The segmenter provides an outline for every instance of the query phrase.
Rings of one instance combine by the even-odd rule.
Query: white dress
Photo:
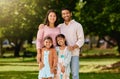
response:
[[[39,73],[38,77],[39,79],[44,78],[55,77],[53,76],[55,75],[50,72],[49,59],[48,60],[49,54],[51,52],[47,51],[44,51],[44,60],[43,64],[44,62],[44,66],[40,71],[39,69]]]

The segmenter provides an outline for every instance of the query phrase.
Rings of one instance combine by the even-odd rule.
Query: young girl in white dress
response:
[[[57,66],[57,59],[58,61],[57,54],[55,48],[53,48],[53,42],[51,37],[48,36],[44,38],[44,46],[41,50],[40,59],[39,68],[39,72],[38,79],[53,79],[54,75],[54,72]]]
[[[60,34],[56,36],[56,39],[57,45],[56,49],[58,56],[57,71],[57,73],[56,78],[59,79],[69,79],[70,75],[70,65],[71,57],[71,53],[68,49],[65,38],[66,37],[62,34]]]

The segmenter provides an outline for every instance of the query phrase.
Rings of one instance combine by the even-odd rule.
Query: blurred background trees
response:
[[[118,50],[120,54],[120,27],[119,28],[120,22],[119,23],[120,19],[120,9],[119,11],[120,5],[120,0],[103,0],[105,1],[96,0],[98,1],[94,0],[83,0],[83,2],[81,2],[77,3],[76,8],[77,11],[74,12],[76,16],[76,19],[83,25],[84,29],[86,35],[90,35],[90,37],[94,36],[98,36],[99,37],[98,42],[101,38],[102,39],[110,45],[115,46],[117,45],[118,46]],[[99,43],[95,46],[99,47]]]
[[[120,22],[120,0],[103,0],[105,1],[97,0],[62,0],[64,1],[60,0],[0,0],[0,55],[2,55],[3,50],[3,41],[6,39],[8,39],[11,44],[9,44],[13,47],[14,51],[14,56],[20,56],[20,50],[22,49],[25,42],[26,40],[28,44],[32,45],[32,42],[36,36],[37,31],[39,24],[43,22],[46,12],[50,9],[54,9],[57,11],[60,18],[59,19],[59,23],[63,22],[62,21],[61,16],[61,8],[66,6],[70,8],[73,12],[73,17],[83,25],[84,33],[85,31],[85,36],[89,35],[89,39],[92,40],[92,37],[97,36],[98,38],[98,43],[96,43],[96,46],[99,47],[99,43],[100,39],[102,39],[112,46],[117,46],[118,48],[119,54],[120,52],[120,26],[119,28]],[[90,46],[91,47],[92,47],[92,43],[91,41],[89,42]]]

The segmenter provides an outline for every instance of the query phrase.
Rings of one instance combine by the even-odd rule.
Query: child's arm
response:
[[[54,61],[53,68],[55,74],[56,72],[57,65],[58,61],[58,58],[56,50],[54,48],[53,53],[54,59],[53,57]]]

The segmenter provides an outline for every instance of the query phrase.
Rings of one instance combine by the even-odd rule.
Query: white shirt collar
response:
[[[70,21],[68,25],[74,23],[76,21],[74,19]],[[64,25],[67,25],[65,23],[64,21]]]

